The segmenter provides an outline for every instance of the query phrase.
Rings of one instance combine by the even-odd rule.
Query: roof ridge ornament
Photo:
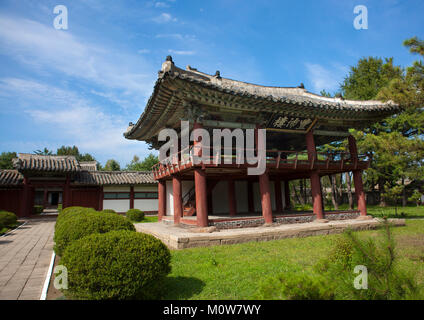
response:
[[[304,84],[301,82],[299,86],[298,87],[298,88],[305,89]]]
[[[161,70],[159,72],[159,77],[163,77],[164,73],[168,72],[169,71],[173,71],[174,67],[175,68],[173,60],[171,55],[168,55],[166,58],[166,59],[162,64]]]
[[[220,72],[219,70],[216,70],[214,77],[218,79],[221,79]]]

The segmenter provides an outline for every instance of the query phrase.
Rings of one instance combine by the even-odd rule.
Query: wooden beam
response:
[[[336,136],[347,137],[351,134],[348,132],[331,131],[325,130],[314,130],[314,135],[331,136]]]

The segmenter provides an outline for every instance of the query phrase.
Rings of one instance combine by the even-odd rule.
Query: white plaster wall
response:
[[[213,213],[216,214],[220,214],[224,213],[227,214],[229,213],[228,198],[228,182],[226,181],[219,181],[215,187],[212,192],[212,199]]]
[[[134,192],[140,192],[147,191],[158,192],[158,186],[156,185],[146,185],[142,186],[134,186]]]
[[[134,208],[139,209],[143,211],[158,211],[158,199],[134,199]]]
[[[172,216],[174,215],[173,200],[172,181],[166,181],[166,215],[170,215]]]
[[[117,212],[125,212],[128,210],[129,210],[130,205],[130,201],[129,199],[111,200],[105,200],[107,199],[103,200],[103,209],[111,209],[116,211]]]
[[[104,192],[130,192],[130,186],[104,186],[103,189]]]
[[[248,211],[248,194],[247,196],[248,188],[247,184],[248,185],[247,181],[237,181],[235,182],[236,196],[237,212],[240,213],[247,213]]]

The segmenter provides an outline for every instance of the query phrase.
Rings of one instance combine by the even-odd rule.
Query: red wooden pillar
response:
[[[173,194],[174,214],[174,224],[179,224],[181,218],[183,214],[182,203],[182,190],[181,181],[180,177],[176,176],[173,176]]]
[[[284,186],[285,202],[285,209],[290,209],[291,205],[290,204],[290,195],[289,182],[290,181],[286,180],[284,182]]]
[[[351,135],[348,136],[348,141],[349,149],[352,159],[356,159],[357,157],[358,152],[357,151],[356,139]]]
[[[68,207],[72,205],[71,203],[70,186],[70,177],[68,174],[66,177],[66,181],[64,187],[63,197],[62,204],[62,208],[64,208]]]
[[[266,224],[271,224],[272,222],[272,209],[270,193],[268,172],[265,172],[265,173],[259,176],[259,182],[261,197],[262,210],[262,214],[264,218]]]
[[[196,205],[197,223],[198,227],[208,227],[208,215],[207,196],[207,192],[206,175],[204,171],[199,168],[194,168],[195,188]]]
[[[282,192],[281,187],[281,181],[280,179],[276,179],[274,182],[275,195],[276,207],[276,211],[279,213],[283,212]]]
[[[353,172],[353,176],[355,188],[355,194],[356,192],[358,210],[360,211],[360,215],[362,216],[366,216],[367,214],[366,202],[365,195],[363,188],[362,177],[362,171],[360,170],[356,170]]]
[[[104,195],[103,186],[102,186],[100,187],[99,188],[99,211],[103,210],[103,205]]]
[[[130,209],[133,209],[134,207],[134,186],[130,186]]]
[[[29,209],[30,205],[30,198],[31,198],[30,194],[30,190],[29,181],[27,177],[24,177],[23,182],[23,196],[20,216],[23,217],[28,216],[31,214]]]
[[[361,216],[366,216],[367,214],[366,202],[365,195],[363,188],[362,177],[362,170],[354,170],[353,172],[353,176],[356,196],[357,198],[357,206]],[[352,159],[354,163],[358,160],[358,155],[356,141],[355,139],[351,134],[348,138],[349,149],[351,156]]]
[[[361,213],[361,216],[367,216],[367,205],[365,197],[364,187],[362,183],[362,170],[353,170],[353,181],[355,188],[356,199],[358,203],[358,209]],[[358,160],[358,149],[356,145],[356,141],[354,136],[350,135],[348,138],[350,155],[354,163]]]
[[[255,211],[254,204],[253,187],[253,182],[249,180],[247,183],[248,183],[247,187],[248,205],[248,209],[249,213],[254,213]]]
[[[161,221],[163,216],[167,215],[166,214],[166,181],[164,180],[160,180],[158,184],[158,221]]]
[[[317,219],[324,219],[324,213],[322,203],[322,195],[321,190],[320,177],[318,171],[312,169],[310,174],[311,186],[311,190],[313,201],[313,210],[317,217]],[[317,156],[315,144],[312,130],[306,134],[306,139],[308,155],[308,160],[311,162],[316,160]]]
[[[234,180],[230,179],[229,181],[228,179],[228,194],[229,208],[229,212],[230,216],[235,216],[237,213],[236,195],[235,192],[235,184]]]

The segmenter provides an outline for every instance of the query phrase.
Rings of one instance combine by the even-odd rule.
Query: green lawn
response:
[[[253,297],[262,279],[285,271],[298,269],[309,270],[320,258],[325,256],[334,243],[335,239],[342,235],[328,235],[303,238],[297,238],[263,242],[254,242],[242,244],[202,248],[186,249],[179,251],[172,251],[172,271],[166,282],[166,294],[165,299],[248,299]],[[397,242],[396,252],[402,265],[409,270],[413,270],[419,282],[424,284],[424,220],[407,220],[407,226],[393,228],[393,234]],[[359,232],[361,237],[380,237],[380,230]]]
[[[396,208],[392,206],[382,207],[375,205],[367,205],[367,210],[368,214],[378,217],[382,217],[385,216],[389,217],[406,218],[411,218],[424,217],[424,206],[420,206],[418,207],[415,205],[403,207],[400,206]],[[301,211],[312,210],[312,205],[308,204],[303,206],[299,205],[295,206],[294,210]],[[344,204],[339,206],[339,210],[347,210],[349,205]],[[326,205],[324,210],[330,211],[335,209],[332,205]],[[397,216],[395,215],[397,210]]]
[[[142,223],[156,222],[158,221],[158,217],[156,216],[145,216],[143,220],[143,221],[140,222]]]

